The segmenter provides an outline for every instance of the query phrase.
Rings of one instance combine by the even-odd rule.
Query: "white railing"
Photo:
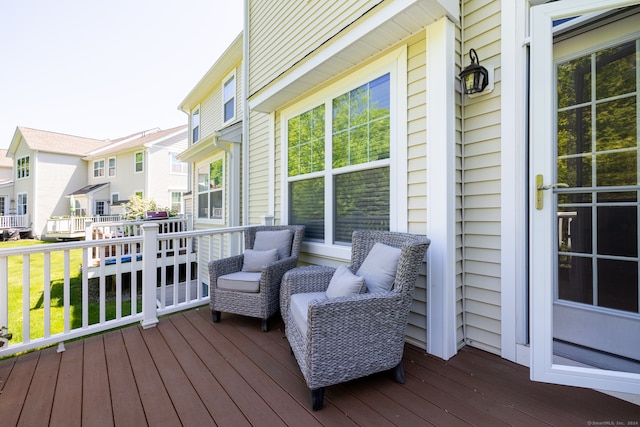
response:
[[[29,222],[28,215],[5,215],[0,217],[0,229],[17,228],[29,228]]]
[[[106,240],[110,242],[115,238],[137,236],[142,236],[142,226],[150,221],[137,220],[133,221],[122,221],[91,223],[85,230],[85,240],[89,240],[102,242]],[[89,262],[89,266],[95,266],[100,264],[101,257],[104,257],[104,262],[111,264],[115,263],[117,256],[131,257],[134,253],[139,255],[141,250],[139,245],[124,245],[120,254],[116,254],[116,244],[96,246],[91,252]],[[188,224],[186,218],[180,217],[151,221],[159,225],[159,234],[170,234],[188,231]],[[173,242],[159,243],[157,250],[159,255],[163,252],[174,250]],[[185,251],[187,248],[187,242],[183,238],[178,244],[178,250]]]
[[[73,216],[62,218],[52,218],[47,220],[47,235],[62,234],[79,234],[84,233],[87,225],[87,223],[97,223],[117,221],[121,220],[121,215],[96,215],[94,216]]]
[[[0,357],[9,355],[39,347],[62,343],[68,340],[137,322],[146,328],[154,326],[158,321],[158,316],[207,304],[209,300],[207,265],[209,260],[222,258],[242,253],[244,227],[163,233],[159,232],[161,225],[154,220],[141,225],[142,234],[138,236],[112,238],[105,247],[115,246],[116,256],[111,271],[107,273],[105,250],[101,250],[99,273],[94,280],[88,274],[90,253],[96,246],[96,241],[83,241],[38,245],[0,250],[0,327],[6,326],[13,337],[9,344],[0,347]],[[140,255],[125,260],[122,256],[126,247],[140,247]],[[185,252],[173,251],[169,248],[190,248]],[[35,265],[42,265],[42,274],[36,272]],[[159,252],[158,248],[168,249]]]

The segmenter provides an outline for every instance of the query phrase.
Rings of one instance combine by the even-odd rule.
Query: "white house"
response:
[[[187,138],[187,127],[183,125],[167,130],[155,129],[138,133],[112,141],[91,139],[22,127],[18,127],[7,153],[8,157],[12,158],[14,182],[0,183],[0,208],[8,209],[5,214],[28,215],[31,232],[37,238],[46,239],[47,220],[53,216],[84,215],[106,215],[112,213],[120,213],[120,204],[126,202],[129,196],[136,194],[144,198],[155,200],[159,206],[174,208],[182,213],[182,195],[187,189],[187,166],[177,159],[177,154],[185,149]]]
[[[45,237],[47,220],[54,215],[69,215],[69,200],[64,196],[87,184],[87,170],[82,157],[88,152],[107,145],[107,141],[98,140],[21,127],[17,127],[6,155],[13,159],[14,187],[6,187],[8,194],[2,196],[5,206],[9,206],[9,213],[20,215],[28,215],[32,234],[36,237]]]
[[[143,198],[152,199],[160,206],[175,209],[178,213],[182,213],[183,203],[182,196],[187,190],[187,179],[188,175],[187,164],[177,159],[177,155],[187,147],[187,126],[183,125],[166,130],[154,129],[142,132],[113,141],[108,145],[89,152],[82,158],[86,163],[88,177],[85,185],[71,193],[79,207],[89,215],[99,215],[112,213],[121,213],[121,204],[126,202],[133,194]]]

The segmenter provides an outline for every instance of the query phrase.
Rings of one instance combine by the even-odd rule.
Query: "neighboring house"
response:
[[[9,209],[5,215],[28,215],[32,234],[37,238],[46,239],[47,220],[54,216],[104,215],[121,213],[120,204],[126,202],[131,195],[137,194],[144,198],[153,198],[159,206],[173,207],[180,213],[182,209],[182,195],[187,189],[187,165],[177,160],[177,154],[185,149],[187,138],[187,127],[183,125],[172,129],[164,130],[155,129],[138,133],[115,141],[90,139],[21,127],[17,128],[7,154],[13,161],[14,183],[0,183],[0,206]]]
[[[14,180],[13,171],[13,163],[12,159],[7,156],[8,149],[0,149],[0,185],[5,184]]]
[[[187,209],[193,213],[194,229],[203,228],[233,226],[240,225],[240,170],[242,131],[242,111],[241,96],[242,34],[240,34],[185,98],[178,108],[189,115],[190,131],[188,148],[179,155],[179,159],[190,163],[192,168],[191,195],[188,200]]]
[[[247,0],[242,69],[236,72],[242,119],[241,165],[225,163],[223,177],[240,175],[240,224],[255,224],[272,214],[278,223],[299,223],[308,225],[302,262],[335,265],[348,262],[351,229],[374,228],[425,234],[432,239],[422,279],[417,288],[406,340],[445,360],[465,346],[473,346],[530,367],[533,380],[628,393],[624,397],[640,404],[640,340],[638,135],[638,83],[640,79],[640,14],[636,1],[564,0],[498,1],[408,0],[308,2]],[[197,164],[214,157],[223,121],[204,123],[206,100],[211,100],[211,119],[222,112],[221,84],[229,70],[222,57],[180,107],[190,113],[191,151],[184,159]],[[462,94],[458,75],[469,63],[472,48],[487,69],[490,84],[482,93]],[[206,141],[202,159],[194,147]],[[238,157],[235,142],[224,146]],[[209,192],[211,173],[202,185]]]
[[[177,155],[187,147],[187,125],[177,127],[165,130],[155,129],[138,133],[118,140],[112,141],[108,145],[87,153],[83,159],[86,163],[88,177],[85,185],[71,193],[80,210],[86,215],[101,215],[122,213],[122,205],[133,195],[154,200],[159,206],[174,209],[179,213],[183,213],[183,195],[187,189],[188,173],[187,164],[177,159]]]
[[[55,215],[69,215],[70,209],[69,200],[66,196],[76,189],[86,185],[87,175],[85,163],[81,158],[88,152],[104,146],[109,142],[22,127],[17,127],[6,155],[13,159],[14,183],[9,196],[4,196],[4,204],[9,206],[10,213],[20,215],[28,215],[32,234],[38,238],[44,238],[48,219]]]

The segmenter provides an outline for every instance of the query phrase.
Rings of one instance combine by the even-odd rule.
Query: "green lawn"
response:
[[[44,291],[45,287],[44,274],[44,254],[37,254],[30,257],[29,270],[31,287],[30,292],[29,310],[30,314],[30,336],[32,340],[44,336]],[[9,287],[8,293],[9,321],[8,327],[13,336],[13,342],[17,343],[22,341],[23,303],[22,305],[23,261],[23,256],[11,256],[8,261]],[[62,332],[64,328],[64,256],[63,252],[57,251],[51,254],[50,265],[50,279],[46,285],[50,290],[50,302],[51,334]],[[79,269],[82,258],[82,253],[80,249],[70,251],[70,327],[74,329],[82,326],[82,281]],[[48,243],[35,240],[23,240],[14,242],[0,242],[0,248],[4,248],[35,245],[43,245]],[[89,324],[99,323],[99,302],[89,302]],[[106,301],[106,320],[115,318],[116,306],[115,301]],[[130,314],[131,305],[129,301],[122,301],[122,317]],[[90,281],[90,286],[97,286],[97,282]],[[139,312],[141,309],[141,301],[137,302]]]

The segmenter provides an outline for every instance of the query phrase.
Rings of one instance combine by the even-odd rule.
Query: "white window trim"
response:
[[[189,129],[190,127],[189,136],[189,140],[191,141],[191,145],[199,142],[202,138],[201,125],[202,121],[201,119],[202,113],[201,109],[200,104],[191,110],[189,117]],[[199,129],[198,134],[198,139],[196,140],[193,139],[193,129],[194,131],[193,119],[194,115],[197,111],[198,115],[198,125],[197,125]]]
[[[107,160],[105,167],[106,169],[106,176],[109,177],[115,177],[117,174],[117,161],[116,157],[109,157]],[[111,173],[111,168],[109,162],[112,160],[114,160],[114,170],[112,175]]]
[[[330,103],[333,98],[386,74],[390,73],[390,158],[376,162],[380,165],[387,163],[390,168],[390,231],[407,232],[407,107],[407,47],[404,45],[354,71],[339,81],[305,98],[301,101],[282,111],[280,126],[282,136],[280,146],[282,163],[281,172],[281,202],[280,209],[283,223],[288,223],[288,185],[289,181],[287,163],[287,121],[291,118],[324,103]],[[332,232],[327,232],[324,242],[310,242],[305,245],[305,250],[315,255],[337,257],[348,260],[350,256],[350,248],[345,246],[332,243]],[[332,212],[333,203],[325,198],[325,212]],[[325,230],[333,231],[333,219],[331,215]],[[325,154],[331,147],[330,139],[325,147]],[[328,175],[324,170],[320,175],[331,178],[335,175]],[[363,165],[354,165],[351,170],[361,169]],[[332,135],[329,130],[325,135]],[[311,178],[314,173],[306,176]],[[331,114],[332,108],[327,110]]]
[[[25,155],[16,159],[16,180],[28,178],[30,177],[31,160],[29,155]],[[24,159],[28,159],[29,167],[27,168],[23,167],[25,166],[19,167],[19,162]],[[25,175],[19,176],[19,173],[21,170],[26,173],[23,174]]]
[[[195,190],[193,193],[195,198],[194,203],[195,208],[194,219],[197,222],[203,224],[222,225],[226,225],[227,197],[227,172],[228,162],[226,156],[220,154],[208,158],[204,161],[200,162],[195,165],[195,173],[196,179]],[[211,218],[209,217],[205,218],[199,217],[199,197],[200,193],[197,188],[197,178],[199,167],[208,166],[212,163],[221,159],[222,159],[223,165],[223,180],[221,189],[222,193],[222,218]],[[206,193],[209,194],[210,190]]]
[[[114,203],[120,204],[120,193],[118,192],[112,192],[110,195],[110,202],[113,206]],[[114,196],[117,196],[118,199],[115,203],[114,201]]]
[[[26,204],[23,204],[26,206],[27,214],[29,211],[29,204],[28,199],[29,201],[28,193],[26,192],[21,192],[16,194],[16,211],[18,215],[22,215],[26,214],[24,212],[20,213],[20,207],[22,204],[21,202],[20,204],[20,200],[23,196],[26,200]]]
[[[189,164],[185,162],[181,162],[177,157],[179,153],[174,152],[170,152],[169,155],[169,174],[182,176],[187,175],[188,168]],[[176,161],[180,163],[183,170],[182,172],[174,172],[173,169],[174,161],[173,163],[174,157]]]
[[[144,151],[137,151],[133,154],[134,160],[134,173],[137,174],[144,173],[145,169],[145,155]],[[142,165],[142,169],[139,171],[136,170],[136,166],[138,163],[136,159],[137,155],[138,154],[142,154],[142,159],[141,163]]]
[[[236,119],[237,113],[237,89],[238,87],[235,68],[234,71],[229,74],[222,80],[221,93],[222,104],[221,108],[223,125],[229,123]],[[233,96],[234,104],[233,114],[231,118],[225,120],[225,104],[229,100],[225,99],[224,91],[226,83],[230,81],[233,77],[234,83],[234,92]]]
[[[105,159],[98,159],[93,161],[92,166],[92,175],[94,179],[103,178],[107,177],[106,176]],[[98,163],[102,162],[102,168],[100,168],[96,169],[96,164],[100,164]],[[96,172],[100,170],[102,170],[102,175],[96,176]]]

